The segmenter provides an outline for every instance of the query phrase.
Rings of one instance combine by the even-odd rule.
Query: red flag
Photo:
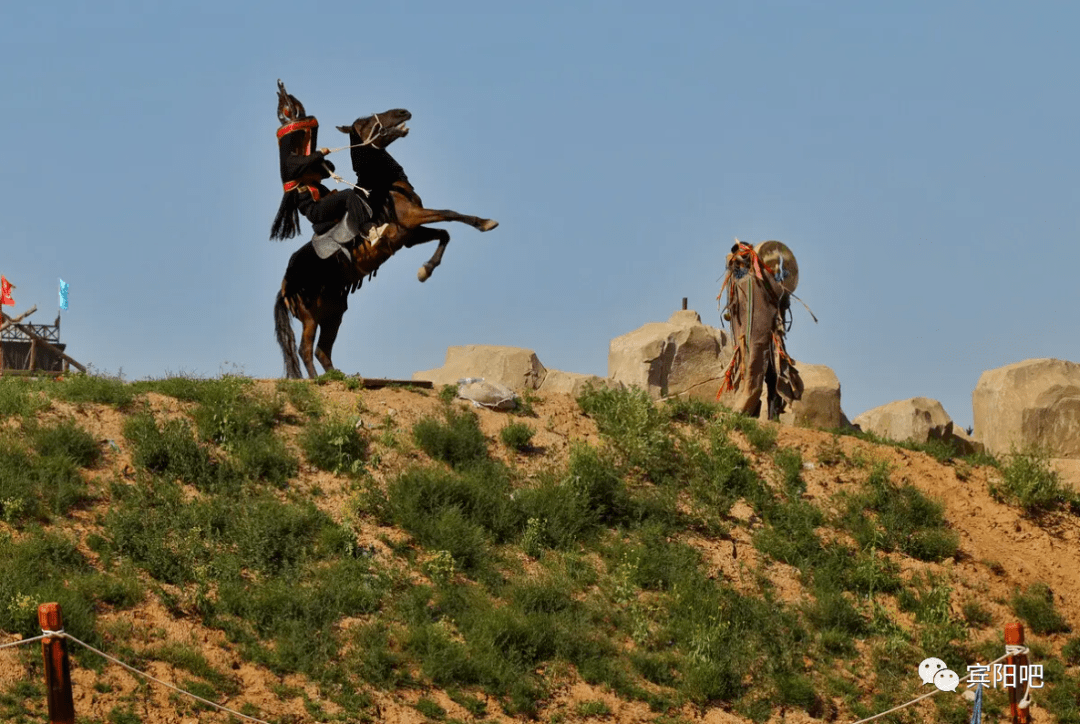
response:
[[[11,296],[11,290],[13,289],[13,285],[4,277],[0,275],[0,305],[10,305],[14,306],[15,303]]]

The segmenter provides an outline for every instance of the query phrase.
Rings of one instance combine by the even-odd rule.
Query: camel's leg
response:
[[[459,213],[452,210],[438,210],[414,207],[408,209],[403,215],[399,209],[399,223],[406,227],[413,228],[421,225],[439,222],[454,221],[467,224],[481,231],[489,231],[499,226],[497,221]]]
[[[341,313],[324,315],[322,323],[315,355],[325,371],[334,369],[331,359],[331,352],[343,317]]]
[[[420,226],[410,231],[402,246],[408,248],[435,240],[439,240],[439,246],[434,254],[418,271],[418,280],[423,282],[430,278],[433,271],[441,262],[442,256],[451,237],[446,230]]]

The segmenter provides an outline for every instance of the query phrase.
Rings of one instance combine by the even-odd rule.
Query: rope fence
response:
[[[933,690],[907,702],[875,715],[854,722],[851,724],[864,724],[904,709],[932,696],[944,690],[935,688]],[[1008,646],[1007,653],[989,663],[991,666],[1015,655],[1025,654],[1029,653],[1029,648],[1022,646]],[[958,679],[961,683],[971,677],[970,673]]]
[[[0,650],[26,645],[41,641],[46,661],[46,683],[49,694],[50,721],[67,720],[53,717],[54,695],[59,692],[64,696],[71,707],[71,682],[66,650],[61,641],[69,640],[136,675],[166,687],[182,695],[225,713],[259,724],[270,724],[265,721],[239,712],[182,689],[138,669],[65,632],[62,627],[62,619],[58,604],[52,603],[39,606],[39,619],[42,624],[42,634],[31,638],[0,644]],[[1010,624],[1006,629],[1006,653],[986,665],[992,666],[1008,659],[1027,660],[1030,649],[1023,645],[1023,631],[1019,624]],[[1017,699],[1016,687],[1012,687],[1010,691],[1013,721],[1027,722],[1030,702],[1030,686],[1021,698]],[[929,692],[885,711],[856,721],[851,724],[865,724],[905,709],[944,690],[935,688]],[[979,721],[981,712],[981,684],[976,696],[975,714],[972,721]],[[958,678],[958,682],[964,682],[972,676],[970,672]],[[50,658],[56,663],[50,668]],[[46,628],[46,621],[52,625]]]

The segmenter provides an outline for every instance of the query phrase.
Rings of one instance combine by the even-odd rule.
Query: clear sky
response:
[[[836,370],[847,416],[912,395],[939,399],[959,425],[971,424],[971,393],[982,371],[1031,357],[1080,360],[1076,315],[1080,181],[1077,3],[945,2],[555,2],[517,10],[510,3],[406,3],[5,3],[0,13],[0,137],[6,140],[0,188],[0,272],[16,284],[16,312],[38,304],[34,322],[51,322],[57,310],[57,277],[70,283],[70,310],[63,313],[62,338],[75,358],[103,372],[139,379],[170,374],[282,376],[282,360],[273,335],[272,307],[288,258],[307,236],[282,243],[267,240],[281,194],[275,136],[277,78],[322,122],[320,146],[345,144],[332,126],[393,107],[412,111],[411,134],[391,148],[428,206],[496,218],[501,227],[485,234],[455,223],[443,264],[423,286],[414,275],[433,247],[403,250],[352,298],[333,357],[344,372],[403,378],[441,364],[450,344],[500,344],[532,348],[548,368],[606,375],[608,341],[647,322],[666,320],[685,296],[708,324],[720,325],[715,298],[731,240],[781,239],[795,251],[802,272],[799,293],[821,320],[816,325],[798,304],[788,347],[794,359]],[[348,155],[333,160],[349,175]]]

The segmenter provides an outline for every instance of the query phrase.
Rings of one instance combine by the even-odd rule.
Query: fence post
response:
[[[1027,667],[1028,659],[1026,654],[1009,655],[1005,663],[1012,667],[1009,671],[1015,672],[1017,685],[1009,688],[1010,709],[1012,724],[1030,724],[1029,708],[1019,708],[1019,703],[1024,697],[1030,682],[1026,682],[1021,689],[1019,682],[1021,667]],[[1019,622],[1006,624],[1004,631],[1004,641],[1006,646],[1024,646],[1024,634],[1023,625]]]
[[[48,709],[50,724],[74,724],[75,718],[70,675],[70,665],[64,637],[46,637],[42,642]],[[63,622],[61,609],[58,603],[45,603],[38,606],[38,619],[43,633],[63,631]]]

